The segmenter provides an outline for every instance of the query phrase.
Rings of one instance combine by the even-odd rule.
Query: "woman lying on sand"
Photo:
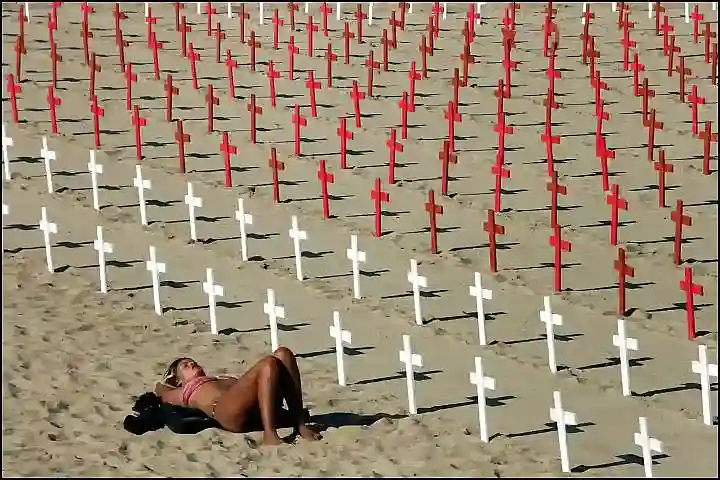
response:
[[[166,403],[196,408],[213,418],[227,431],[238,433],[245,432],[254,412],[259,410],[263,432],[263,444],[280,444],[281,440],[277,432],[279,425],[278,420],[284,399],[290,415],[293,420],[295,433],[308,440],[317,440],[321,437],[306,426],[306,416],[303,405],[300,375],[295,355],[288,348],[280,347],[272,354],[261,359],[243,375],[237,378],[208,376],[200,365],[191,358],[178,358],[170,364],[165,374],[164,382],[156,385],[155,393]]]

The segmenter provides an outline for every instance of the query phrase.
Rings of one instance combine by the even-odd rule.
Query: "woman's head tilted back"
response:
[[[205,373],[201,366],[191,358],[182,357],[176,359],[170,363],[165,372],[164,377],[164,383],[173,387],[180,387],[188,381],[196,377],[205,375]]]

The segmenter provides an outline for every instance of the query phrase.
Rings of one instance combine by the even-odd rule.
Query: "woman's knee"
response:
[[[279,347],[273,352],[273,356],[279,359],[284,362],[292,361],[295,357],[294,353],[290,349],[286,347]]]
[[[272,355],[268,355],[259,361],[260,372],[262,376],[271,376],[275,377],[279,375],[282,367],[282,363],[280,359]]]

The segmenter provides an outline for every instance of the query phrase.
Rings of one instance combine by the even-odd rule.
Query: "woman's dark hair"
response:
[[[168,366],[166,370],[164,375],[163,382],[168,385],[179,388],[180,384],[177,372],[177,368],[180,363],[184,360],[188,360],[188,357],[180,357],[171,362]]]

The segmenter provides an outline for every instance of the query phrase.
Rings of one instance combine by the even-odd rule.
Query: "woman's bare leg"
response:
[[[305,425],[306,419],[304,411],[304,406],[301,381],[299,369],[296,358],[292,351],[285,347],[280,347],[272,354],[280,361],[287,371],[288,376],[291,378],[293,385],[293,391],[288,391],[284,396],[288,404],[288,408],[291,414],[295,414],[297,419],[296,433],[300,434],[303,438],[315,440],[320,439],[319,435],[311,430]]]
[[[276,405],[279,392],[278,389],[280,383],[281,367],[273,357],[269,357],[273,360],[262,360],[262,365],[258,379],[258,401],[263,429],[263,443],[268,444],[280,444],[281,440],[277,432],[277,414]]]

